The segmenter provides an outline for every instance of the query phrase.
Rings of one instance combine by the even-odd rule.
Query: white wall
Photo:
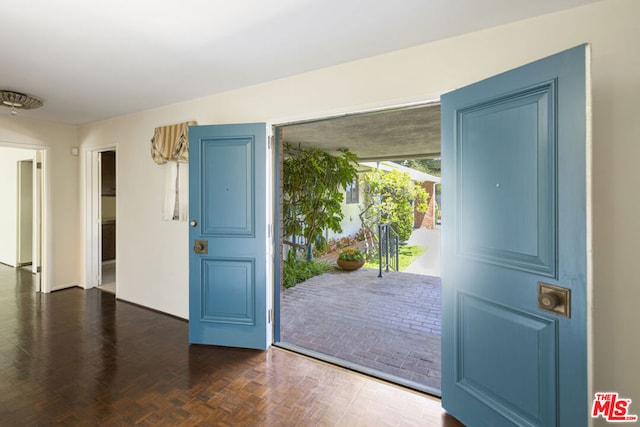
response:
[[[2,114],[0,118],[0,146],[17,148],[44,149],[44,176],[46,191],[43,221],[49,235],[43,237],[43,263],[44,284],[49,288],[42,291],[48,291],[76,285],[78,281],[79,217],[78,190],[78,157],[70,155],[70,148],[77,145],[77,130],[75,126],[58,125],[49,123],[33,121],[20,116],[15,117]],[[28,111],[19,114],[28,115]]]
[[[364,184],[361,182],[363,174],[359,173],[357,178],[359,182],[358,185],[358,203],[347,203],[346,198],[346,194],[343,192],[344,197],[341,206],[341,211],[343,214],[343,218],[340,224],[341,224],[342,232],[338,233],[331,231],[325,232],[325,237],[328,239],[337,239],[344,236],[353,236],[362,229],[362,222],[359,217],[361,210],[365,207],[364,198],[365,196],[362,190]]]
[[[344,215],[342,222],[341,220],[342,233],[335,233],[330,230],[327,234],[328,238],[338,238],[344,236],[354,236],[362,227],[362,223],[359,216],[361,208],[361,203],[347,203],[343,201],[342,206],[342,211]]]
[[[442,93],[585,42],[593,45],[593,114],[594,157],[593,176],[595,201],[593,209],[594,231],[594,269],[595,390],[619,392],[640,402],[640,380],[638,370],[640,347],[636,329],[640,322],[640,311],[636,307],[640,292],[635,268],[640,228],[637,213],[640,209],[640,198],[635,197],[638,182],[636,162],[640,155],[640,120],[636,118],[640,81],[640,3],[636,0],[609,0],[587,6],[445,40],[201,99],[84,126],[80,130],[80,139],[84,147],[118,143],[120,188],[118,211],[119,297],[182,317],[188,317],[187,223],[162,222],[160,215],[162,185],[160,168],[150,160],[149,141],[156,126],[190,120],[205,124],[262,121],[279,123],[414,101],[436,99]]]
[[[17,243],[17,238],[18,220],[17,216],[18,202],[18,166],[17,162],[21,160],[32,160],[35,156],[36,151],[4,147],[0,147],[0,203],[2,207],[0,210],[0,262],[12,266],[16,266],[18,262]]]

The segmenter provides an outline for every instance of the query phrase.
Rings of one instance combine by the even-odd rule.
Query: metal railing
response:
[[[379,266],[379,273],[378,277],[383,277],[383,268],[387,273],[391,269],[398,272],[399,266],[399,237],[396,231],[388,224],[378,224],[378,240],[379,246],[378,250]]]

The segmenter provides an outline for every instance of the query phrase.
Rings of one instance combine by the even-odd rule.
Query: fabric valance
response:
[[[163,164],[169,161],[179,162],[184,163],[188,163],[188,127],[192,125],[197,125],[196,121],[190,121],[183,123],[159,127],[155,128],[154,134],[151,140],[151,154],[154,161],[159,164]]]

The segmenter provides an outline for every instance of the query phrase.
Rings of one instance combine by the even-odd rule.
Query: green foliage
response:
[[[343,250],[342,250],[338,257],[338,259],[346,261],[361,261],[365,259],[364,255],[361,251],[357,249],[348,248]]]
[[[361,216],[365,225],[371,229],[378,223],[390,223],[397,233],[402,241],[408,240],[413,230],[414,216],[414,207],[411,202],[414,201],[416,210],[423,213],[427,211],[428,205],[428,195],[421,186],[413,182],[408,174],[394,170],[387,172],[377,169],[364,175],[364,180],[367,184],[370,199]]]
[[[441,176],[441,158],[435,158],[433,159],[412,159],[406,160],[399,162],[404,166],[406,166],[413,169],[421,171],[434,176]]]
[[[412,263],[423,253],[429,248],[425,246],[411,245],[401,245],[399,249],[399,265],[400,263],[399,271],[403,271]],[[371,268],[375,269],[379,268],[378,259],[377,257],[373,257],[366,262],[364,266],[366,268]]]
[[[283,274],[283,285],[285,289],[290,288],[313,277],[324,273],[332,268],[329,263],[310,260],[303,260],[296,258],[296,256],[290,253],[284,263]]]
[[[306,149],[285,144],[284,149],[285,158],[283,162],[283,216],[284,224],[283,231],[285,236],[303,236],[306,242],[314,242],[323,230],[328,229],[338,233],[342,231],[340,223],[343,218],[341,207],[347,185],[353,182],[357,175],[356,165],[357,157],[347,149],[340,149],[340,155],[333,156],[313,147]]]

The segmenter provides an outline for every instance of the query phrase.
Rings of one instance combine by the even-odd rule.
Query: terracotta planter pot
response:
[[[337,264],[340,268],[344,270],[351,271],[356,270],[360,268],[365,264],[365,260],[357,261],[350,261],[337,259]]]

